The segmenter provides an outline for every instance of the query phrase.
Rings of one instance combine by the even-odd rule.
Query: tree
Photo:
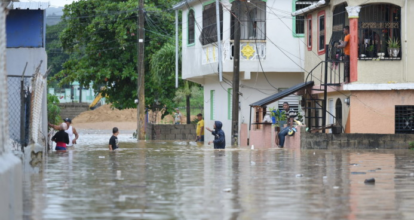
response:
[[[176,92],[175,94],[174,101],[178,103],[180,103],[185,100],[187,119],[187,124],[191,124],[191,117],[190,119],[191,113],[191,104],[190,100],[194,100],[196,105],[196,106],[200,107],[200,103],[202,107],[203,102],[199,103],[200,97],[202,101],[203,99],[202,100],[203,95],[202,92],[200,88],[197,84],[187,81],[184,82],[184,87],[179,88]]]
[[[48,55],[48,64],[51,69],[50,74],[49,72],[48,78],[52,77],[62,70],[62,65],[69,59],[69,55],[63,52],[63,50],[61,42],[59,38],[60,33],[64,30],[65,26],[64,22],[57,23],[59,24],[48,26],[46,28],[46,51]]]
[[[63,68],[54,78],[60,81],[60,85],[78,80],[81,85],[86,86],[92,81],[95,91],[100,91],[114,107],[120,109],[137,107],[134,101],[137,96],[137,67],[136,63],[137,57],[137,15],[138,1],[106,0],[96,0],[92,1],[80,0],[64,7],[62,19],[67,24],[60,37],[63,48],[66,52],[71,54],[70,58],[64,63]],[[164,10],[163,8],[170,8],[175,1],[164,0],[164,1],[149,2],[145,3],[146,17],[151,22],[146,22],[145,59],[146,70],[148,70],[152,55],[171,39],[174,32],[174,22],[175,18],[173,12]],[[164,78],[162,85],[154,83],[150,74],[145,74],[145,101],[150,108],[156,99],[161,98],[164,105],[171,106],[174,95],[174,79],[170,77]],[[101,92],[101,87],[105,88]]]

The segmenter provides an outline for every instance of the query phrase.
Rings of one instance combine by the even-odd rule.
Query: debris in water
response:
[[[352,163],[349,165],[354,166],[358,166],[358,164],[356,163]]]
[[[296,174],[296,177],[303,177],[303,174]]]
[[[231,188],[227,188],[222,190],[225,192],[231,192],[232,189]]]
[[[252,145],[251,148],[251,150],[254,150],[254,145]]]
[[[99,156],[100,160],[101,159],[105,158],[105,156]]]
[[[327,179],[327,176],[323,176],[323,179]]]
[[[351,172],[351,174],[356,175],[362,174],[362,175],[367,173],[365,172]]]
[[[256,163],[253,161],[251,161],[251,165],[255,165]]]
[[[367,184],[375,184],[375,178],[371,178],[369,179],[365,179],[364,183]]]
[[[410,173],[410,176],[414,176],[414,173]]]
[[[333,189],[339,189],[339,186],[334,186]]]

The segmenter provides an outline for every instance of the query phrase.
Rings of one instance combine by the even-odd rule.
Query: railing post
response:
[[[327,91],[328,67],[328,52],[329,47],[328,43],[325,47],[325,68],[324,85],[324,97],[323,101],[322,116],[322,125],[323,127],[322,132],[324,133],[326,132],[324,128],[326,125],[326,118],[327,100]]]

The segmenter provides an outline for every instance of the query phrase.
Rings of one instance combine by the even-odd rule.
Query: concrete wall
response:
[[[89,110],[89,104],[87,103],[60,103],[59,106],[61,110],[60,114],[62,118],[62,119],[67,118],[73,119],[81,113]]]
[[[305,132],[305,128],[302,127],[300,140],[301,142],[301,149],[378,149],[409,149],[409,143],[414,140],[414,134],[343,134],[334,134],[312,133]]]
[[[414,105],[414,92],[409,90],[396,91],[390,90],[392,91],[352,91],[350,110],[352,112],[350,120],[350,131],[353,133],[367,133],[390,134],[395,134],[395,105]]]
[[[159,124],[147,124],[146,129],[147,140],[176,140],[195,141],[196,137],[196,125],[190,124],[171,125]],[[204,134],[208,135],[211,133],[206,133]]]
[[[0,219],[22,219],[23,210],[22,177],[22,168],[21,161],[11,153],[11,144],[9,140],[8,127],[8,117],[9,119],[8,110],[7,84],[6,57],[6,29],[5,25],[6,19],[6,12],[3,4],[0,2],[0,190]]]

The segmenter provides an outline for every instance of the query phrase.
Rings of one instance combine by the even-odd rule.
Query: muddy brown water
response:
[[[24,219],[273,219],[414,219],[414,150],[340,150],[336,151],[318,150],[303,150],[230,148],[220,151],[191,142],[143,142],[138,144],[127,135],[120,135],[120,149],[115,152],[107,152],[108,135],[89,134],[82,136],[75,148],[63,153],[51,152],[37,173],[26,173],[24,185]],[[364,179],[375,178],[375,184],[365,184]]]

